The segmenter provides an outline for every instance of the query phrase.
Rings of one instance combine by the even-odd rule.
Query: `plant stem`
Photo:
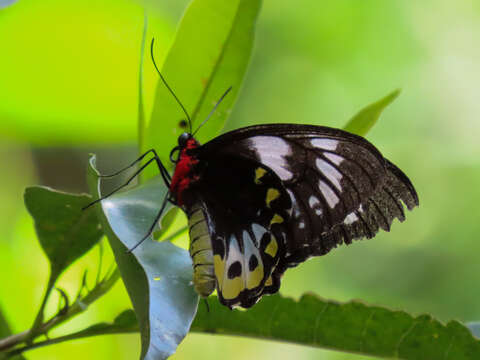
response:
[[[43,299],[36,317],[27,337],[25,341],[28,342],[32,342],[36,335],[38,328],[42,325],[44,318],[44,310],[48,299],[57,279],[58,279],[59,273],[51,269],[49,278],[46,290]]]
[[[92,303],[109,291],[120,277],[120,274],[117,267],[108,277],[99,283],[83,298],[79,299],[72,304],[65,313],[61,315],[57,314],[49,320],[39,326],[32,339],[41,335],[46,334],[53,328],[75,316],[85,311],[91,303]],[[0,352],[27,341],[30,335],[30,330],[27,330],[20,333],[12,335],[6,338],[0,340]],[[33,346],[36,344],[28,344],[27,346]]]
[[[26,351],[41,347],[55,344],[71,340],[102,335],[116,334],[125,333],[135,333],[139,331],[138,326],[134,327],[123,327],[112,325],[97,330],[93,330],[89,328],[70,334],[57,337],[58,338],[49,339],[24,346],[10,351],[5,354],[7,359],[20,354]]]

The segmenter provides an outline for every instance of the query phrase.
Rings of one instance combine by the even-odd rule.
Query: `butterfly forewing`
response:
[[[321,218],[321,230],[316,223],[315,233],[327,231],[334,225],[343,221],[346,215],[355,209],[373,193],[386,176],[385,161],[376,148],[362,138],[339,130],[321,127],[303,125],[278,124],[258,126],[239,130],[221,136],[204,145],[206,152],[218,151],[240,155],[262,163],[278,175],[285,187],[292,190],[293,196],[292,200],[299,203],[300,207],[312,208],[318,214],[317,218]],[[215,150],[221,143],[223,148]]]

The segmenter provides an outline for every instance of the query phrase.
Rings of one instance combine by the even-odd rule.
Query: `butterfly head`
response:
[[[192,139],[193,138],[192,134],[191,134],[187,132],[183,132],[178,138],[178,147],[180,151],[187,147],[188,140]]]
[[[188,132],[184,132],[179,136],[177,140],[178,144],[177,146],[173,148],[170,154],[170,159],[173,163],[177,163],[179,160],[181,155],[186,153],[187,150],[193,149],[199,146],[199,144],[192,134]]]

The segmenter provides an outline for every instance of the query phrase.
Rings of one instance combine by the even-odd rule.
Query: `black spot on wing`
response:
[[[226,250],[225,242],[224,238],[220,237],[221,236],[216,236],[212,242],[212,249],[214,254],[217,255],[221,255],[219,256],[223,259],[225,258]]]
[[[250,272],[254,271],[257,267],[259,263],[257,258],[256,256],[252,254],[249,260],[248,264],[249,270]]]
[[[242,266],[240,262],[239,261],[235,261],[237,262],[232,263],[228,269],[228,271],[227,275],[229,279],[233,279],[233,278],[241,276],[242,272]]]

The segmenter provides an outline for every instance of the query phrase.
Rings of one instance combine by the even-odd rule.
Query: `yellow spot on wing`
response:
[[[260,262],[255,269],[247,274],[247,289],[252,289],[259,286],[264,276],[264,269],[263,264],[264,263]]]
[[[255,171],[255,184],[261,184],[261,180],[260,179],[268,172],[264,169],[259,167]]]
[[[223,289],[221,290],[222,296],[226,299],[233,299],[239,296],[240,292],[244,289],[244,282],[242,277],[240,276],[239,276],[232,279],[226,279],[226,280],[223,284]]]
[[[157,276],[158,277],[154,277],[153,280],[156,281],[160,281],[161,279],[161,277]]]
[[[270,225],[274,224],[275,223],[282,223],[284,221],[283,217],[279,216],[281,215],[275,214],[272,219],[270,223]]]
[[[278,198],[280,196],[280,192],[277,189],[273,188],[269,188],[267,191],[266,199],[266,203],[267,207],[270,207],[270,203],[274,200]]]
[[[225,262],[221,257],[220,255],[214,255],[214,269],[216,280],[217,278],[218,286],[220,292],[223,286],[223,282],[225,269]]]
[[[266,279],[265,286],[267,286],[267,287],[272,285],[273,284],[273,280],[271,274],[267,280]]]
[[[272,235],[269,243],[266,247],[265,249],[265,253],[266,253],[272,257],[275,257],[276,253],[277,255],[278,246],[277,242],[274,236]]]

